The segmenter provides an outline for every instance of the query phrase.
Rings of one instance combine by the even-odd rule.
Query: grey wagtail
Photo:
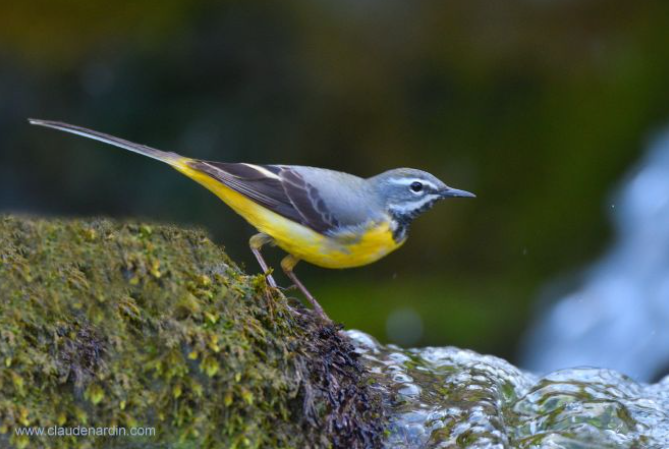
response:
[[[284,272],[302,292],[322,319],[330,321],[320,305],[292,271],[300,259],[321,267],[339,269],[362,266],[376,261],[398,248],[406,241],[410,224],[418,216],[429,209],[439,200],[454,197],[476,197],[472,193],[450,187],[431,174],[417,169],[404,168],[394,169],[366,179],[342,172],[319,168],[303,166],[210,162],[184,157],[175,153],[162,151],[96,131],[60,122],[30,119],[31,124],[52,128],[107,143],[166,163],[210,190],[260,232],[250,238],[250,248],[267,277],[268,284],[273,288],[277,286],[260,251],[265,244],[277,245],[289,254],[280,262]]]

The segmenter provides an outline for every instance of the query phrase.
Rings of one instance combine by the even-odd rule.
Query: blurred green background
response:
[[[375,265],[354,270],[330,271],[300,264],[298,272],[334,319],[384,340],[407,345],[456,345],[513,359],[518,341],[528,324],[538,292],[551,278],[575,271],[602,252],[611,239],[604,201],[626,169],[642,154],[649,136],[669,118],[669,1],[576,0],[444,1],[348,0],[215,2],[182,0],[93,2],[81,0],[32,0],[0,2],[0,211],[62,216],[108,216],[203,226],[253,273],[259,270],[245,244],[253,231],[212,195],[164,165],[95,142],[29,126],[26,117],[63,120],[194,157],[213,160],[316,165],[368,176],[398,166],[426,169],[456,187],[476,192],[477,200],[444,202],[416,222],[406,246]],[[277,267],[281,252],[270,251],[269,258]]]

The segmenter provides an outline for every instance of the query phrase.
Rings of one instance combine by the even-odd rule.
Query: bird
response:
[[[366,178],[324,168],[294,165],[260,165],[248,163],[214,162],[185,157],[175,153],[163,151],[90,129],[57,121],[29,119],[30,124],[54,129],[99,141],[163,162],[210,190],[259,232],[250,237],[249,245],[271,288],[278,287],[261,252],[265,245],[278,246],[287,253],[280,264],[285,274],[303,294],[321,320],[332,322],[315,298],[294,273],[295,267],[301,260],[323,268],[342,269],[363,266],[377,261],[400,247],[406,242],[411,223],[441,200],[449,198],[474,198],[473,193],[449,186],[432,174],[421,170],[409,168],[397,168]]]

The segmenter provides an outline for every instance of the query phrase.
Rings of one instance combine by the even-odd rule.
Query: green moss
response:
[[[203,232],[164,226],[120,224],[106,220],[68,221],[0,217],[0,443],[21,447],[151,447],[259,448],[264,447],[359,447],[377,444],[382,431],[379,403],[371,396],[349,341],[333,328],[320,326],[306,313],[295,319],[281,293],[268,290],[262,276],[246,276]],[[53,426],[156,427],[155,437],[20,437],[15,434],[16,427]]]

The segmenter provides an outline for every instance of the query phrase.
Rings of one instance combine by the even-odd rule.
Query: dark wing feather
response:
[[[316,187],[306,182],[302,176],[296,171],[287,166],[266,165],[260,166],[245,164],[193,161],[189,163],[193,168],[206,173],[227,186],[269,209],[289,219],[304,225],[320,233],[325,233],[339,226],[338,221],[328,209],[326,204],[320,196]]]
[[[279,174],[285,194],[288,196],[293,206],[299,213],[310,227],[322,229],[320,232],[331,230],[339,226],[339,222],[333,215],[320,195],[316,187],[306,182],[302,176],[297,172],[285,166]]]

